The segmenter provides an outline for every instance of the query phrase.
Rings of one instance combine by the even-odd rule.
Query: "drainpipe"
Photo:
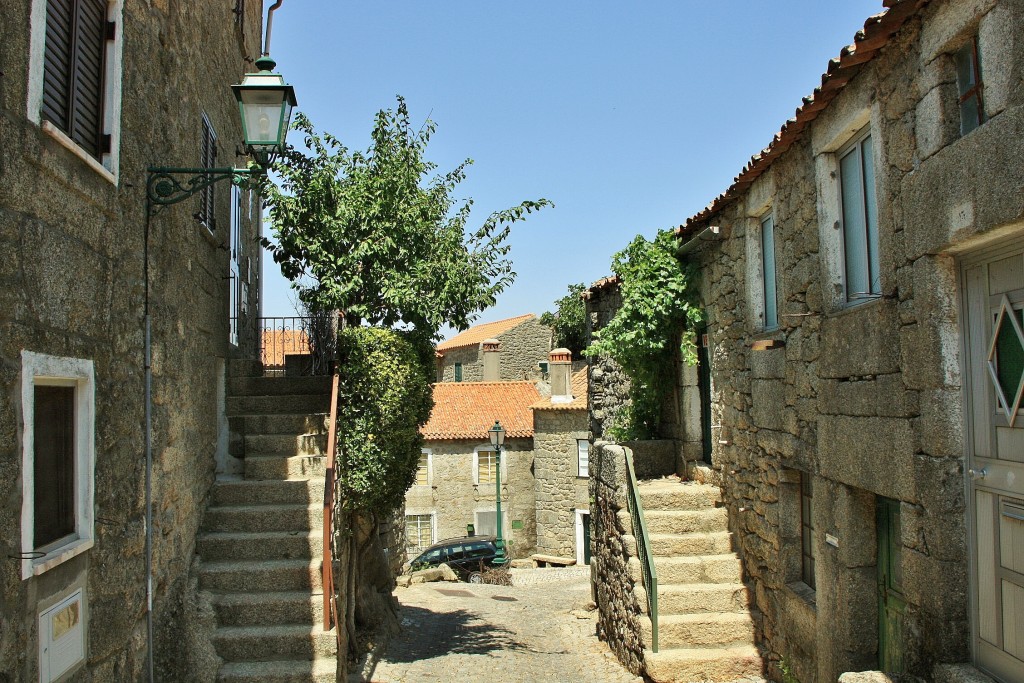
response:
[[[677,251],[677,255],[682,256],[687,254],[691,251],[702,241],[708,241],[713,239],[720,234],[721,228],[717,224],[706,228],[682,245]]]
[[[149,270],[149,242],[152,207],[147,190],[146,213],[144,235],[144,340],[145,427],[145,555],[146,589],[147,666],[149,683],[154,683],[153,626],[153,609],[152,550],[153,540],[152,525],[153,521],[152,506],[152,366]]]

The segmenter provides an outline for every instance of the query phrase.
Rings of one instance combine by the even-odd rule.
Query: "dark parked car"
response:
[[[464,580],[473,583],[481,583],[481,572],[492,566],[497,551],[494,536],[472,536],[444,540],[432,545],[409,563],[408,568],[414,571],[438,566],[444,562]]]

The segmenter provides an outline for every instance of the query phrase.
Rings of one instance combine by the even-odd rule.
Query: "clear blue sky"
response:
[[[518,278],[479,322],[549,310],[572,282],[590,283],[608,274],[611,256],[639,233],[651,237],[657,229],[677,226],[727,188],[750,156],[759,151],[820,81],[821,73],[871,14],[881,11],[881,0],[669,0],[423,1],[287,0],[275,14],[271,50],[280,71],[296,88],[300,110],[351,148],[366,149],[375,111],[394,107],[397,93],[406,97],[414,121],[432,118],[439,125],[427,154],[444,171],[468,157],[475,161],[458,195],[475,199],[474,228],[492,211],[544,196],[557,204],[513,228],[511,255]],[[264,257],[264,315],[294,315],[289,287],[272,260]]]

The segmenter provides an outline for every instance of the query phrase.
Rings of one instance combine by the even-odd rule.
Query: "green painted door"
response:
[[[904,672],[903,643],[903,628],[906,605],[902,585],[900,502],[879,497],[876,509],[876,524],[878,548],[877,560],[878,572],[879,624],[879,668],[885,672],[900,673]]]
[[[591,534],[590,517],[589,513],[586,513],[581,516],[583,543],[583,556],[585,565],[589,565],[591,560]]]

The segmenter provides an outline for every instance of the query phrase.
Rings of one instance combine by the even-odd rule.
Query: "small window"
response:
[[[497,464],[496,459],[496,455],[494,451],[481,450],[476,452],[475,484],[492,484],[496,483]]]
[[[764,329],[773,329],[778,327],[778,302],[776,268],[775,229],[773,217],[770,213],[761,219],[761,245],[764,309]]]
[[[455,382],[463,382],[463,368],[461,363],[454,363],[454,374]]]
[[[208,117],[203,113],[202,120],[202,130],[200,151],[201,157],[201,167],[205,169],[212,169],[216,167],[217,149],[217,137],[214,129]],[[216,231],[215,216],[215,184],[209,184],[199,192],[200,208],[195,217],[211,232]]]
[[[839,157],[841,206],[845,276],[845,291],[847,302],[876,297],[881,293],[879,266],[879,243],[871,135],[864,135],[841,151]]]
[[[415,554],[421,552],[433,543],[433,516],[429,514],[414,514],[405,516],[406,530],[406,543],[410,554]]]
[[[589,440],[578,439],[577,442],[578,477],[589,477]]]
[[[475,511],[475,522],[476,534],[484,536],[497,536],[497,518],[496,511]],[[507,513],[503,511],[503,517],[504,529],[507,529]]]
[[[427,450],[422,450],[418,462],[416,474],[415,485],[420,486],[428,486],[430,483],[430,452]]]
[[[811,476],[804,472],[800,472],[800,513],[801,535],[801,580],[812,589],[816,589],[815,574],[816,557],[815,552],[815,544],[816,540],[812,514],[813,490]]]
[[[75,533],[75,428],[74,424],[75,406],[75,386],[36,385],[34,389],[34,514],[33,543],[36,550],[42,549]]]
[[[954,59],[956,65],[961,125],[961,134],[965,135],[980,126],[985,120],[980,54],[978,48],[978,40],[975,36],[955,54]]]

